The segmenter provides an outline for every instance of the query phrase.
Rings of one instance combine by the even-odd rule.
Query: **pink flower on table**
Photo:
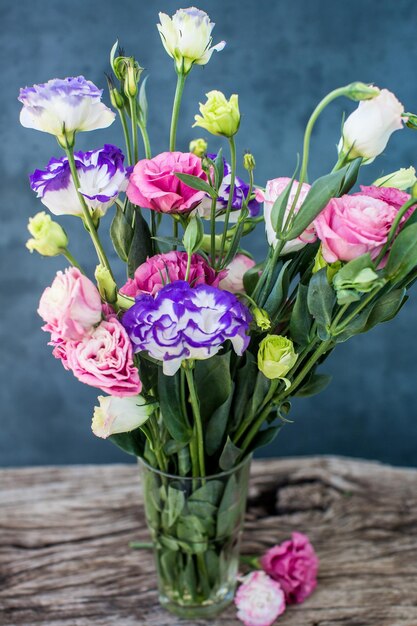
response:
[[[132,346],[125,330],[115,316],[101,322],[91,335],[78,342],[67,342],[65,346],[65,356],[62,364],[73,371],[74,375],[83,383],[98,388],[111,395],[120,397],[135,395],[141,392],[142,384],[139,378],[138,371],[133,362]],[[54,355],[60,357],[59,353]]]
[[[243,275],[256,264],[254,260],[243,254],[237,254],[233,260],[226,268],[227,274],[221,281],[219,285],[220,288],[233,293],[244,292]]]
[[[201,166],[201,159],[192,153],[172,152],[164,152],[151,159],[140,160],[135,166],[129,180],[127,195],[130,201],[136,205],[163,213],[188,213],[194,209],[206,195],[203,191],[198,191],[181,182],[174,173],[181,173],[193,175],[207,182],[207,177]]]
[[[322,243],[322,253],[326,263],[332,263],[338,261],[349,261],[369,252],[372,259],[376,258],[386,242],[389,231],[397,213],[397,209],[387,202],[362,194],[351,196],[347,195],[332,199],[314,221],[317,234]]]
[[[94,284],[76,268],[72,267],[63,272],[58,271],[52,285],[44,290],[39,303],[38,313],[46,323],[43,327],[44,331],[50,332],[53,341],[82,339],[85,335],[92,331],[93,327],[100,322],[102,315],[102,305],[100,295]]]
[[[288,604],[295,603],[302,603],[313,591],[317,584],[317,576],[319,561],[314,549],[306,535],[298,532],[294,532],[291,539],[284,542],[269,549],[261,559],[261,565],[267,574],[280,584],[285,594],[285,599]]]
[[[171,252],[156,255],[150,258],[136,269],[133,279],[128,279],[127,283],[119,290],[125,296],[135,297],[142,293],[154,295],[166,284],[178,280],[185,280],[188,258],[188,254],[184,252],[171,251]],[[192,254],[191,265],[188,281],[192,287],[202,284],[218,287],[220,280],[227,275],[225,271],[218,273],[207,264],[203,257],[197,254]]]
[[[247,626],[271,626],[278,616],[284,612],[286,607],[284,593],[279,583],[272,579],[264,571],[254,571],[247,575],[238,589],[236,593],[234,601],[238,610],[237,617]]]
[[[275,248],[278,241],[275,230],[272,225],[271,215],[273,206],[278,197],[283,193],[289,184],[291,179],[286,177],[280,177],[267,182],[266,189],[263,194],[264,202],[264,213],[265,225],[268,243]],[[314,243],[317,238],[313,223],[297,238],[286,243],[281,254],[287,254],[299,250],[309,243]],[[299,211],[310,189],[310,184],[303,183],[301,189],[295,208],[295,214]],[[285,213],[284,220],[287,218],[298,188],[298,181],[295,180],[292,185]],[[257,199],[261,197],[261,192],[257,189]]]

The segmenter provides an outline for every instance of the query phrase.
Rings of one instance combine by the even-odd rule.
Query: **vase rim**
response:
[[[247,464],[252,460],[252,453],[250,453],[241,461],[235,466],[228,470],[204,476],[182,476],[165,472],[156,468],[148,463],[141,457],[137,457],[138,463],[144,465],[148,469],[155,473],[168,478],[184,481],[194,481],[213,480],[217,478],[222,478],[230,475],[237,471]]]

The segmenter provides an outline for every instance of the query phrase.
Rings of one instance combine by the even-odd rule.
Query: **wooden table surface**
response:
[[[0,471],[0,625],[5,626],[35,625],[62,626],[197,626],[207,624],[203,621],[182,621],[164,612],[158,605],[152,552],[129,549],[129,541],[148,541],[137,467],[133,465],[106,465],[9,469]],[[318,589],[303,605],[289,608],[277,623],[282,626],[417,626],[417,471],[390,467],[368,462],[326,457],[261,461],[253,463],[248,512],[243,544],[243,554],[259,554],[268,547],[287,538],[294,529],[308,533],[319,555],[321,563]],[[234,609],[230,609],[211,624],[215,626],[237,626]]]

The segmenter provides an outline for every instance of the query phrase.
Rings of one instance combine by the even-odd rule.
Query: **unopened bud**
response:
[[[110,304],[117,302],[117,287],[113,279],[109,270],[105,267],[101,265],[97,265],[95,272],[95,276],[99,292],[103,300]]]
[[[263,309],[256,307],[254,307],[251,311],[253,315],[255,321],[258,327],[262,330],[269,330],[271,326],[271,322],[268,313]]]
[[[203,157],[204,154],[206,154],[208,145],[206,140],[203,138],[198,138],[193,140],[192,140],[189,145],[189,151],[199,157]]]
[[[366,84],[362,82],[355,82],[348,85],[347,90],[346,96],[352,100],[357,101],[368,100],[374,98],[380,94],[380,89],[372,85]]]
[[[119,92],[110,76],[106,75],[110,98],[111,103],[114,108],[121,110],[124,108],[124,100],[122,94]]]
[[[65,251],[68,245],[68,239],[66,234],[62,227],[56,222],[52,220],[50,215],[43,211],[38,213],[33,218],[29,218],[28,229],[32,237],[25,243],[30,252],[36,251],[43,256],[56,256]]]
[[[248,171],[252,171],[256,168],[256,163],[254,157],[250,152],[244,154],[243,161],[244,168]]]

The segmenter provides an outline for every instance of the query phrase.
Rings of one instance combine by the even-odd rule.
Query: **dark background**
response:
[[[94,438],[89,428],[97,391],[79,383],[51,357],[36,309],[40,295],[66,261],[30,255],[25,248],[27,218],[43,208],[29,188],[28,174],[60,152],[52,136],[22,128],[18,121],[20,106],[16,99],[19,87],[45,81],[51,78],[82,74],[104,88],[104,73],[108,68],[108,55],[115,38],[149,71],[148,94],[151,105],[149,128],[154,154],[167,148],[170,112],[175,83],[173,65],[162,46],[155,26],[159,9],[171,14],[183,4],[165,0],[121,0],[112,3],[101,0],[73,0],[61,3],[51,0],[0,1],[2,80],[0,116],[1,130],[1,294],[0,380],[1,384],[0,465],[106,462],[128,459],[109,443]],[[415,70],[417,57],[416,26],[417,13],[414,2],[402,0],[352,0],[345,2],[330,0],[214,0],[199,2],[215,22],[214,41],[227,40],[225,51],[214,54],[206,68],[195,67],[187,83],[179,131],[179,148],[186,150],[189,140],[204,133],[190,129],[195,112],[206,91],[213,89],[239,93],[242,123],[238,139],[239,152],[249,148],[257,158],[256,180],[263,185],[267,179],[292,174],[305,123],[315,104],[330,90],[356,79],[393,90],[408,110],[417,111],[417,84]],[[295,425],[287,425],[273,445],[263,450],[264,455],[283,455],[333,453],[372,458],[403,465],[417,465],[417,322],[417,301],[415,294],[397,319],[339,347],[323,368],[334,375],[332,386],[318,397],[294,403],[292,415]],[[337,101],[321,119],[314,136],[310,178],[326,172],[335,162],[342,112],[354,110],[353,102]],[[362,172],[362,182],[369,185],[379,174],[417,164],[417,135],[407,129],[394,134],[384,155]],[[84,267],[93,262],[93,251],[77,219],[64,217],[61,221],[70,236],[71,250]],[[80,150],[100,147],[105,141],[123,145],[117,122],[105,131],[80,134],[77,146]],[[266,248],[261,227],[251,242],[260,259]],[[215,151],[220,145],[215,139],[210,146]]]

